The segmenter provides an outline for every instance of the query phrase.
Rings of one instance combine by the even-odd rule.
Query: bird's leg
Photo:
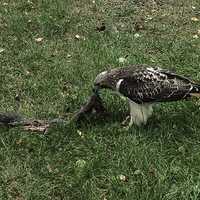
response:
[[[125,129],[128,130],[129,130],[129,128],[133,126],[134,123],[137,124],[136,122],[137,120],[136,119],[136,115],[134,113],[134,108],[131,100],[129,100],[130,110],[130,115],[126,117],[125,121],[128,121],[126,120],[130,119],[128,126],[125,126]]]
[[[133,125],[134,124],[134,120],[131,114],[129,115],[131,116],[127,116],[125,120],[126,121],[128,121],[130,119],[129,123],[126,127],[125,125],[125,130],[129,130]]]
[[[122,125],[125,126],[127,125],[129,120],[130,120],[130,115],[126,116],[125,120],[122,121]]]

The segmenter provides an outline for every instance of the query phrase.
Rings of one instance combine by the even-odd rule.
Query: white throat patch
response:
[[[119,93],[120,86],[124,79],[120,79],[117,83],[116,85],[116,89]]]

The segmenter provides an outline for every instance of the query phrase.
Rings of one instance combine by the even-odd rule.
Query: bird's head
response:
[[[97,94],[100,89],[106,88],[110,89],[114,91],[117,90],[117,84],[120,79],[123,78],[126,71],[124,69],[120,68],[117,68],[113,69],[104,71],[97,75],[97,76],[94,81],[94,92],[95,90]]]
[[[94,86],[94,91],[96,91],[96,93],[101,89],[107,88],[110,89],[115,90],[116,88],[116,84],[117,80],[114,73],[113,72],[115,71],[111,70],[108,70],[104,71],[97,75],[96,79],[95,77]]]

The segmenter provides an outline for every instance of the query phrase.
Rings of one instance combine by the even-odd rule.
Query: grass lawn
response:
[[[97,74],[106,69],[132,64],[146,64],[157,65],[174,70],[195,80],[200,80],[200,7],[199,0],[140,0],[0,0],[0,111],[11,111],[15,109],[15,102],[14,98],[18,93],[21,97],[21,104],[20,113],[31,118],[49,119],[75,112],[87,98],[90,93],[93,81]],[[107,107],[113,114],[113,118],[102,120],[92,118],[79,126],[72,124],[65,126],[53,127],[46,136],[28,132],[18,128],[9,129],[0,127],[0,199],[4,200],[10,199],[23,200],[33,199],[44,200],[48,199],[59,200],[65,199],[74,200],[147,200],[170,199],[191,200],[200,199],[200,105],[198,101],[161,104],[156,107],[154,114],[145,127],[134,127],[128,131],[123,130],[121,123],[128,108],[127,103],[118,97],[108,92],[103,92],[103,97]],[[121,57],[126,59],[126,63],[118,63]]]

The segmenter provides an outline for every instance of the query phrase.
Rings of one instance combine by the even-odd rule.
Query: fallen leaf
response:
[[[144,29],[144,26],[138,22],[136,22],[135,25],[134,29],[136,30],[134,31],[139,31]]]
[[[100,32],[101,32],[105,31],[106,27],[104,23],[103,23],[98,27],[95,29]]]
[[[156,174],[156,169],[154,167],[150,167],[149,170],[149,175],[154,176],[155,178]]]
[[[40,42],[42,42],[44,38],[40,37],[38,38],[36,38],[35,41],[39,43]]]
[[[30,71],[26,70],[26,75],[30,75]]]
[[[154,19],[150,16],[149,16],[145,19],[150,20]]]
[[[77,132],[81,138],[85,138],[84,137],[83,133],[79,130],[77,130]]]
[[[136,33],[134,35],[135,38],[139,38],[140,36],[140,34]]]
[[[62,93],[61,91],[61,95],[64,99],[65,95],[63,92]]]
[[[119,180],[124,181],[122,182],[127,182],[128,181],[128,177],[124,175],[120,174],[122,175],[119,175]]]
[[[6,50],[2,48],[0,48],[0,53],[1,53]]]
[[[76,39],[80,39],[81,38],[80,35],[76,34],[75,37]]]
[[[200,20],[196,17],[192,17],[191,20],[192,21],[196,22]]]
[[[53,171],[49,163],[47,164],[47,168],[49,172],[50,173],[54,172]]]
[[[75,39],[80,40],[81,39],[85,41],[86,40],[84,36],[81,36],[77,34],[75,35]]]
[[[197,35],[193,35],[193,39],[198,39],[200,37]]]
[[[79,130],[77,130],[78,135],[81,136],[82,136],[82,132]]]
[[[138,169],[139,170],[137,170],[133,173],[136,175],[142,174],[142,171]]]
[[[125,63],[126,62],[126,58],[122,57],[121,57],[118,59],[119,63]]]
[[[200,28],[198,31],[197,29],[197,33],[200,34]]]
[[[22,139],[20,139],[16,141],[16,144],[19,145],[22,143]]]

